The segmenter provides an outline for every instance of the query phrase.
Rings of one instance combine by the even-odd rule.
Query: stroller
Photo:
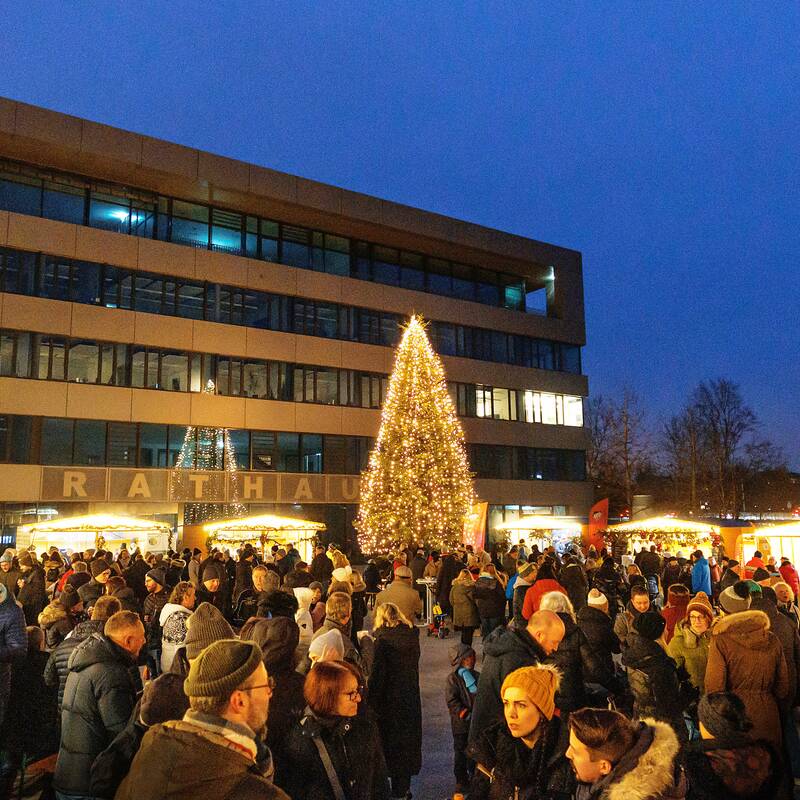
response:
[[[450,634],[450,630],[447,624],[447,614],[443,613],[441,606],[438,603],[433,606],[432,612],[432,622],[428,625],[427,636],[435,636],[440,639],[448,638]]]

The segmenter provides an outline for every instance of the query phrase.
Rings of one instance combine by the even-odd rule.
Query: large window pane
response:
[[[475,300],[476,290],[476,286],[474,278],[474,271],[472,266],[454,263],[452,266],[452,291],[454,296],[460,299],[471,300]]]
[[[163,284],[162,279],[155,276],[145,275],[136,275],[135,303],[137,311],[156,314],[160,314],[162,309],[161,303],[162,299]]]
[[[203,309],[204,291],[202,285],[186,284],[181,284],[178,288],[178,314],[182,317],[192,319],[203,320]]]
[[[15,348],[16,334],[8,332],[3,332],[0,336],[0,375],[5,376],[13,376],[15,372],[15,367],[14,352]]]
[[[557,424],[556,401],[556,397],[554,394],[546,393],[540,393],[541,409],[541,422],[545,424]]]
[[[425,289],[425,281],[424,260],[422,256],[416,254],[405,252],[401,252],[401,272],[400,285],[405,288],[422,291]]]
[[[74,447],[74,465],[101,466],[105,465],[106,441],[106,425],[105,421],[89,420],[75,420]]]
[[[99,345],[95,342],[73,342],[69,350],[68,380],[85,383],[96,383],[98,377],[99,355]]]
[[[509,393],[507,389],[503,388],[495,388],[492,390],[493,396],[493,419],[507,420],[510,418],[509,401]]]
[[[139,427],[139,466],[146,467],[167,467],[168,454],[167,443],[167,425],[142,423]]]
[[[108,422],[108,466],[136,466],[136,448],[137,428],[136,423]]]
[[[277,470],[283,472],[300,472],[299,435],[294,433],[277,433]]]
[[[81,225],[84,223],[85,189],[76,187],[45,181],[43,196],[43,217]]]
[[[242,215],[219,209],[212,209],[212,218],[211,248],[217,251],[240,255],[242,251]]]
[[[327,338],[337,338],[339,323],[337,305],[322,303],[316,303],[316,314],[315,335]]]
[[[561,356],[561,370],[567,372],[575,374],[580,374],[581,368],[580,347],[572,345],[560,344]]]
[[[244,364],[243,370],[243,394],[248,397],[259,398],[265,398],[267,395],[267,390],[268,372],[266,363],[262,362],[251,362]]]
[[[126,234],[130,233],[131,215],[130,202],[127,198],[93,192],[90,199],[89,220],[90,226],[114,232]]]
[[[302,268],[306,268],[311,265],[310,242],[310,230],[290,225],[282,225],[282,248],[281,259],[282,263]]]
[[[19,175],[8,174],[0,172],[0,209],[28,215],[41,216],[42,189],[40,180]]]
[[[305,472],[318,473],[322,472],[322,436],[317,434],[303,434],[301,438],[302,451],[301,452],[301,471]]]
[[[15,416],[11,425],[10,439],[9,444],[9,461],[12,463],[33,463],[31,449],[33,418],[29,416]]]
[[[208,208],[204,206],[173,200],[172,205],[172,228],[171,241],[186,245],[204,248],[208,247]]]
[[[324,468],[326,473],[337,474],[345,474],[347,466],[347,450],[346,437],[340,436],[330,436],[326,435],[324,438]]]
[[[42,423],[41,463],[48,465],[70,465],[72,461],[72,450],[74,421],[69,419],[45,418]]]
[[[229,441],[232,448],[236,464],[239,469],[246,470],[250,470],[250,451],[249,447],[250,433],[246,430],[228,430]]]
[[[334,369],[325,370],[319,367],[316,371],[316,402],[323,404],[336,404],[338,399],[337,394],[338,372]]]
[[[187,391],[188,387],[188,355],[185,353],[173,353],[167,352],[162,354],[161,359],[161,388],[171,391]]]
[[[451,272],[451,266],[450,262],[444,260],[433,258],[428,258],[427,271],[428,290],[434,293],[446,295],[451,293],[452,289]]]
[[[70,299],[70,288],[71,264],[69,260],[46,256],[42,260],[40,267],[39,293],[41,297],[66,301]]]
[[[267,470],[272,471],[276,469],[275,451],[276,445],[275,434],[267,431],[253,431],[251,435],[252,463],[252,469],[257,470]]]
[[[570,426],[583,427],[583,402],[582,397],[576,396],[570,396],[568,395],[564,397],[564,424]]]
[[[399,285],[399,262],[398,252],[393,249],[375,246],[373,248],[373,274],[375,282],[391,285]]]

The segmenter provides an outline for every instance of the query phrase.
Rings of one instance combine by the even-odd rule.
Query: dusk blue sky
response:
[[[592,393],[616,394],[627,384],[639,393],[653,424],[679,409],[689,391],[703,378],[724,376],[737,381],[771,437],[800,469],[800,339],[799,304],[800,187],[800,5],[786,2],[550,3],[549,4],[373,2],[269,3],[265,2],[3,3],[1,95],[36,104],[580,250],[583,254],[588,343],[583,355]]]

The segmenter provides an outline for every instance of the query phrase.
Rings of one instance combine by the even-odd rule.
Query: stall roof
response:
[[[156,531],[171,532],[171,526],[167,523],[158,521],[119,516],[110,514],[97,514],[78,517],[64,517],[20,526],[20,531],[32,534],[96,532],[114,533],[139,532],[143,533]]]
[[[758,527],[749,535],[756,536],[800,536],[800,521],[792,522],[774,525]]]
[[[645,519],[640,519],[608,526],[607,531],[623,533],[643,531],[654,532],[676,533],[687,532],[706,533],[710,534],[718,531],[716,526],[695,520],[686,520],[669,517],[654,517]]]
[[[215,534],[245,532],[266,532],[289,531],[317,531],[326,529],[326,524],[306,520],[267,514],[235,519],[218,521],[206,524],[202,527],[208,534]]]

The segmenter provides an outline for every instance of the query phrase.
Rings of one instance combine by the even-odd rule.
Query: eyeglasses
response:
[[[704,615],[700,613],[690,613],[688,616],[689,620],[701,620],[706,619],[705,615]]]
[[[275,683],[274,679],[270,676],[267,683],[254,686],[244,687],[237,690],[240,691],[251,691],[262,688],[269,688],[271,694],[275,687]]]
[[[344,695],[348,697],[348,699],[354,702],[357,698],[361,698],[364,687],[359,685],[355,690],[348,692],[343,692]]]

